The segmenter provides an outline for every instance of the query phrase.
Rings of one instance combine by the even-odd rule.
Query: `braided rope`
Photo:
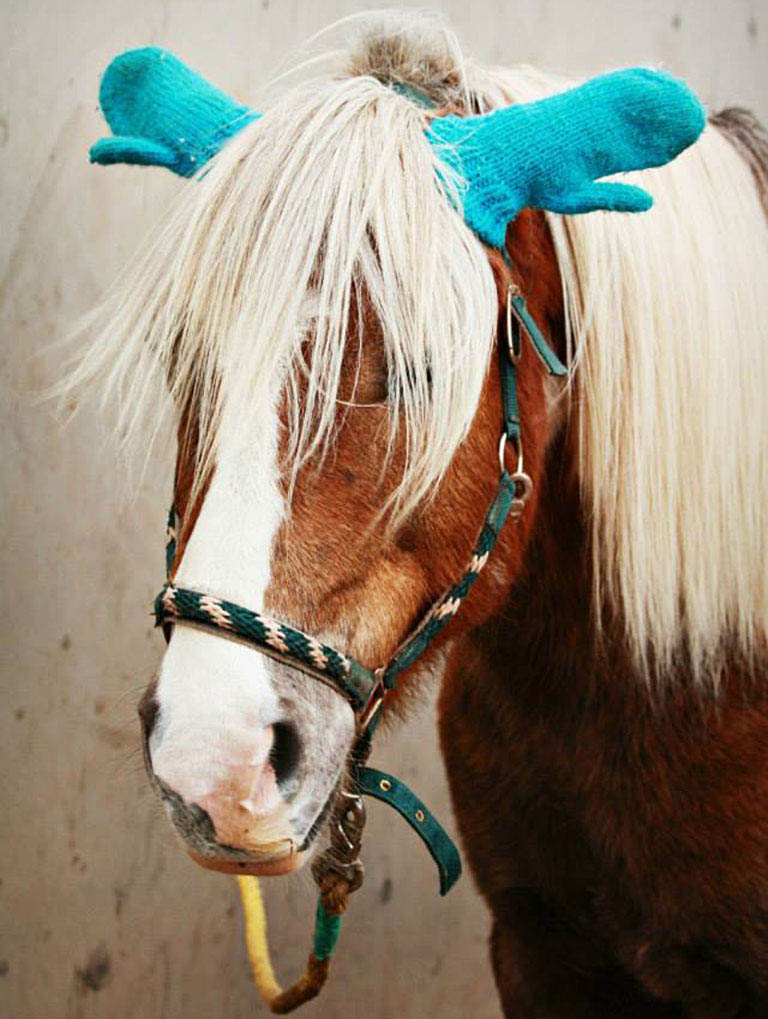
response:
[[[373,673],[353,659],[288,625],[258,612],[210,595],[177,587],[168,582],[155,599],[154,610],[157,625],[179,622],[189,622],[217,631],[226,631],[272,654],[288,659],[340,689],[356,710],[362,710],[378,681]]]
[[[487,562],[498,540],[500,531],[509,514],[516,496],[516,485],[514,480],[505,470],[500,477],[497,493],[488,511],[476,541],[468,567],[457,582],[447,589],[429,610],[419,625],[406,639],[387,664],[382,673],[383,684],[388,688],[394,687],[398,676],[418,659],[458,611]]]
[[[329,875],[330,883],[326,883],[317,903],[312,951],[309,956],[304,974],[285,990],[281,987],[275,975],[268,945],[266,916],[258,878],[239,874],[237,881],[242,901],[247,949],[254,982],[260,996],[273,1014],[288,1014],[318,995],[327,980],[332,958],[341,929],[342,917],[346,909],[349,890],[345,881],[336,875]]]
[[[515,500],[517,483],[507,472],[502,471],[496,495],[487,512],[465,572],[431,607],[415,630],[408,636],[386,665],[372,672],[356,660],[297,629],[259,612],[207,594],[177,587],[170,580],[155,599],[154,610],[157,626],[178,622],[193,623],[215,631],[225,631],[269,653],[285,659],[333,685],[345,695],[356,711],[363,711],[380,678],[386,688],[393,688],[399,675],[419,658],[458,611],[487,562]],[[176,548],[175,513],[172,508],[169,515],[166,555],[169,576]]]

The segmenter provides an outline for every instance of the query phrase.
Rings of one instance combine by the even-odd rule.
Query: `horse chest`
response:
[[[607,966],[644,981],[673,979],[667,972],[678,946],[695,945],[707,960],[726,936],[731,942],[729,965],[768,980],[768,948],[762,935],[768,916],[768,857],[768,770],[764,750],[768,736],[768,705],[727,696],[717,707],[693,707],[683,698],[663,711],[642,706],[634,696],[575,696],[579,676],[569,676],[570,695],[563,694],[564,675],[546,691],[546,673],[514,659],[503,673],[490,655],[468,650],[445,676],[440,702],[441,741],[465,854],[497,927],[512,930],[523,957],[545,938],[541,961],[556,955],[585,971],[604,972]],[[559,932],[556,945],[549,940],[553,929]]]

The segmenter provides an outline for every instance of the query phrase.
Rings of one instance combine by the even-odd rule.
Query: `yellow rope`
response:
[[[316,996],[325,984],[330,966],[330,954],[317,958],[314,953],[310,954],[304,975],[283,991],[276,979],[271,963],[266,932],[266,916],[259,883],[255,876],[238,875],[237,879],[243,905],[247,948],[254,981],[259,994],[274,1014],[286,1014],[291,1012]],[[318,916],[323,915],[327,923],[339,918],[335,914],[342,913],[346,904],[346,897],[344,893],[337,909],[330,916],[318,906]],[[335,891],[335,884],[331,881],[330,890]],[[335,927],[338,937],[338,922]],[[334,948],[331,941],[330,952]],[[316,942],[319,935],[316,929]]]
[[[250,875],[238,875],[237,880],[241,897],[244,914],[246,943],[254,981],[259,994],[267,1005],[271,1006],[276,997],[281,994],[281,988],[276,979],[270,957],[267,938],[266,916],[258,878]]]

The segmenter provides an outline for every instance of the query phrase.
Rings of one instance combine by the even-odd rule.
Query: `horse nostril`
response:
[[[274,771],[278,787],[284,795],[292,790],[300,758],[300,740],[296,728],[293,724],[285,722],[278,722],[273,725],[273,741],[269,756],[269,761]]]

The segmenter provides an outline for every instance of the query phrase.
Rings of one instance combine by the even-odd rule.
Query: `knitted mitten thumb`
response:
[[[153,47],[126,51],[111,62],[102,78],[99,97],[100,105],[114,136],[102,139],[90,148],[90,161],[102,164],[125,163],[163,166],[182,176],[193,176],[221,147],[225,141],[259,115],[235,101],[209,83],[168,51]]]

